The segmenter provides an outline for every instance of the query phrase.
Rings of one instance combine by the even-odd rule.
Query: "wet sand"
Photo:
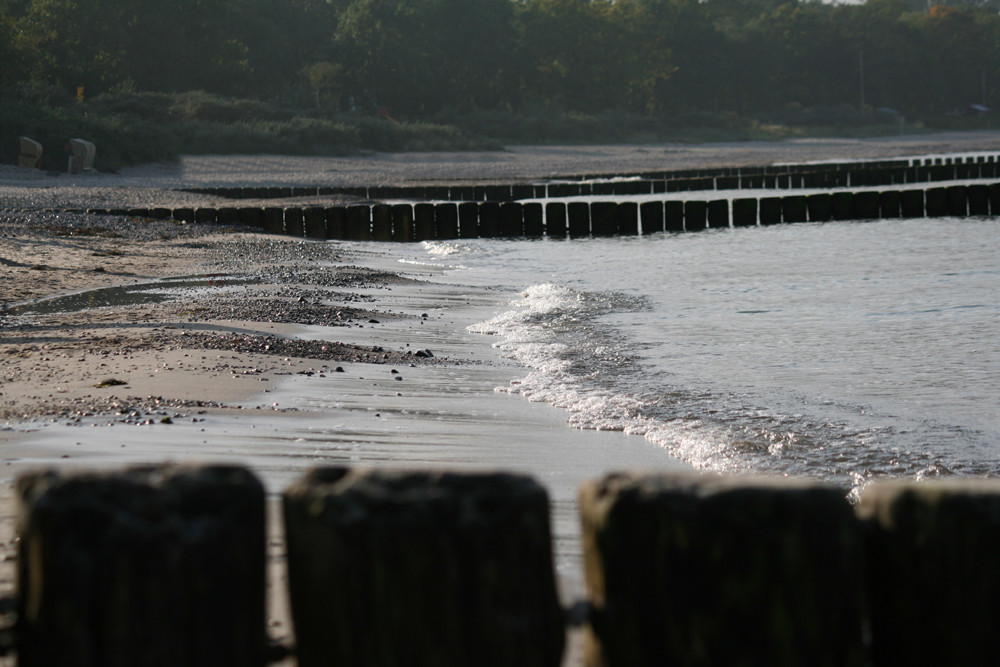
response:
[[[678,468],[684,466],[642,440],[620,434],[573,431],[561,411],[493,390],[519,377],[523,370],[498,357],[486,337],[466,333],[465,327],[505,311],[509,295],[451,285],[431,268],[402,267],[373,244],[324,243],[269,237],[243,230],[50,212],[46,208],[210,204],[212,199],[174,189],[230,184],[375,184],[463,180],[531,179],[573,174],[831,159],[863,158],[1000,149],[1000,132],[970,135],[934,135],[885,140],[834,140],[694,146],[519,148],[491,154],[378,155],[354,158],[188,157],[176,165],[151,165],[114,175],[58,176],[0,168],[0,278],[4,287],[0,317],[0,439],[5,472],[0,477],[0,591],[12,591],[16,550],[11,484],[21,472],[41,466],[108,467],[167,460],[241,462],[261,476],[273,496],[310,467],[327,464],[508,469],[535,475],[552,493],[557,565],[566,601],[579,597],[582,587],[575,496],[579,481],[623,468]],[[133,286],[181,276],[193,278],[152,299],[150,290],[100,295],[94,288]],[[19,303],[85,291],[81,306],[56,306],[51,313],[18,308]],[[284,638],[290,631],[279,594],[271,603],[272,634]],[[269,548],[276,582],[281,576],[281,532],[274,533]],[[434,357],[415,355],[429,348]]]

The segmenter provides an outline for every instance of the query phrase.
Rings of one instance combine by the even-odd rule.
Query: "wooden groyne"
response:
[[[294,652],[301,667],[335,664],[455,667],[560,666],[568,626],[584,626],[587,667],[730,664],[846,666],[916,664],[984,664],[993,663],[1000,591],[1000,481],[966,479],[872,484],[853,508],[838,489],[813,481],[686,474],[614,474],[582,485],[579,501],[588,598],[564,610],[556,595],[547,493],[530,477],[505,473],[317,468],[283,492],[290,606],[297,634],[295,646],[274,646],[265,632],[265,499],[262,486],[248,470],[230,466],[184,467],[166,465],[116,472],[34,473],[20,479],[18,617],[13,644],[21,665],[262,665]]]

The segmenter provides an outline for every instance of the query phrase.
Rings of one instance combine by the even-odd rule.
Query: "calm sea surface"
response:
[[[853,223],[798,224],[625,238],[562,241],[490,240],[428,243],[405,250],[410,261],[450,266],[443,280],[510,291],[510,309],[471,329],[491,338],[504,354],[526,365],[531,372],[503,389],[566,409],[572,426],[585,429],[613,429],[641,435],[698,468],[715,471],[785,473],[817,478],[856,488],[875,476],[1000,475],[1000,221],[944,218]]]

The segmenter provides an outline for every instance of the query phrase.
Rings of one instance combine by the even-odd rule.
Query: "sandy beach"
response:
[[[245,464],[261,476],[273,497],[311,466],[330,464],[512,469],[535,475],[551,490],[557,566],[567,602],[582,594],[574,496],[580,481],[620,467],[681,468],[685,466],[642,440],[619,433],[573,431],[557,409],[493,390],[517,378],[521,369],[496,355],[488,337],[468,333],[464,327],[504,311],[510,295],[452,284],[434,267],[404,266],[376,245],[271,237],[246,229],[69,213],[67,208],[212,205],[220,200],[181,189],[227,185],[356,185],[533,180],[578,174],[1000,150],[1000,131],[862,140],[820,140],[695,146],[517,147],[498,153],[375,155],[345,158],[297,158],[274,156],[187,156],[177,164],[129,168],[121,173],[66,176],[0,166],[0,443],[5,471],[0,478],[0,595],[13,592],[17,549],[12,486],[18,475],[40,466],[112,467],[154,461],[224,461]],[[270,632],[285,641],[291,633],[280,587],[282,543],[279,529],[268,541],[273,570]],[[296,205],[338,202],[330,197],[296,201]]]

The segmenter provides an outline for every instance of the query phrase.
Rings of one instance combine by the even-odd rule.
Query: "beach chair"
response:
[[[68,173],[73,174],[84,172],[93,171],[93,165],[96,152],[96,148],[93,143],[82,139],[75,138],[69,140],[69,148],[73,154],[69,158],[69,162]]]
[[[41,161],[43,149],[40,143],[27,137],[23,136],[19,138],[20,151],[18,163],[20,167],[39,169],[41,166]]]

